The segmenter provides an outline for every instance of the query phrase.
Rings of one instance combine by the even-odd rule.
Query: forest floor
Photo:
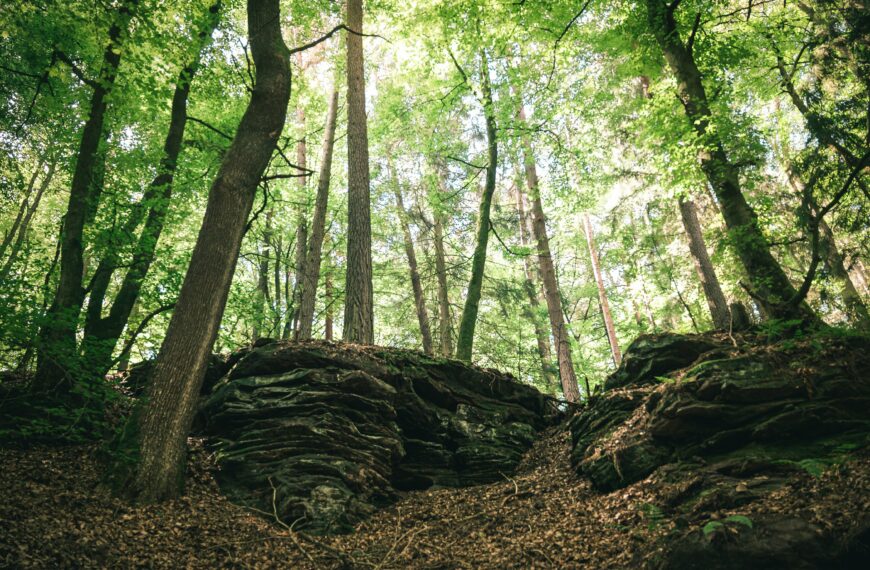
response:
[[[555,429],[543,436],[526,456],[516,474],[496,483],[460,489],[440,489],[408,493],[403,499],[363,522],[352,535],[317,537],[291,531],[265,516],[234,505],[221,495],[214,480],[214,463],[200,441],[193,441],[186,494],[181,499],[157,505],[133,506],[111,496],[100,484],[100,467],[95,446],[18,450],[0,449],[0,567],[26,568],[398,568],[639,568],[660,558],[668,538],[687,522],[668,519],[655,505],[668,493],[668,485],[654,476],[619,491],[599,495],[569,468],[569,443],[566,431]],[[739,514],[750,516],[760,511],[796,514],[824,528],[844,528],[870,510],[870,458],[866,455],[817,477],[800,476]],[[722,518],[737,512],[706,513],[713,519]]]

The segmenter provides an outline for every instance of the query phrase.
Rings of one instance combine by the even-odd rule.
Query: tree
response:
[[[599,303],[613,360],[618,367],[622,360],[622,356],[616,333],[600,266],[598,254],[595,244],[593,227],[589,215],[585,214],[583,219],[590,260],[598,292]]]
[[[540,310],[539,287],[535,278],[536,274],[532,267],[529,256],[524,256],[523,261],[525,278],[524,283],[524,288],[528,301],[528,306],[524,312],[533,325],[537,344],[538,353],[541,364],[541,371],[543,379],[549,387],[556,383],[552,369],[550,341],[539,314]],[[515,187],[520,242],[523,247],[527,247],[529,243],[530,226],[524,202],[524,197],[521,188],[521,181],[518,181]]]
[[[698,218],[694,201],[679,198],[679,206],[683,224],[689,244],[689,248],[711,315],[714,327],[720,330],[729,330],[731,326],[731,316],[728,304],[720,285],[707,251],[706,245]]]
[[[256,73],[256,80],[249,104],[210,190],[205,215],[175,309],[146,392],[147,398],[139,416],[135,437],[138,451],[136,469],[127,491],[139,502],[156,501],[177,496],[183,482],[186,441],[194,414],[197,398],[225,306],[247,221],[261,177],[268,164],[284,125],[291,88],[290,55],[281,35],[279,0],[248,0],[247,7],[250,48]]]
[[[700,71],[695,61],[693,50],[695,34],[691,34],[687,43],[683,43],[674,15],[680,0],[669,5],[661,0],[646,0],[648,23],[669,67],[677,79],[677,92],[686,114],[701,143],[702,148],[699,157],[701,167],[716,195],[734,247],[749,278],[752,295],[758,301],[768,317],[786,319],[807,319],[814,321],[815,317],[803,301],[777,261],[771,254],[769,244],[759,224],[757,215],[742,193],[738,169],[730,160],[715,128],[711,128],[713,117]]]
[[[481,63],[481,90],[480,97],[485,119],[488,162],[486,168],[485,186],[481,195],[477,224],[477,235],[474,252],[472,256],[472,270],[467,290],[465,303],[460,321],[456,352],[456,357],[461,360],[470,361],[472,357],[475,330],[477,321],[485,269],[490,228],[490,213],[493,195],[496,187],[496,178],[498,163],[498,149],[496,120],[489,74],[489,64],[485,51],[480,53]],[[467,84],[468,78],[454,58],[454,62]]]
[[[62,393],[72,389],[76,355],[76,335],[78,320],[85,297],[83,252],[85,227],[95,216],[102,190],[106,142],[106,114],[114,87],[127,30],[139,0],[126,0],[118,5],[108,32],[108,37],[98,78],[87,82],[92,91],[88,116],[82,130],[63,228],[60,261],[60,277],[54,298],[44,319],[38,339],[37,372],[32,385],[34,392],[49,392],[57,389]]]
[[[564,397],[571,402],[576,402],[581,399],[572,357],[569,336],[562,312],[562,302],[547,233],[546,220],[541,199],[537,171],[532,147],[527,137],[523,137],[522,143],[525,174],[531,206],[532,231],[536,241],[539,270],[544,291],[552,335],[556,346],[560,378]],[[526,123],[525,111],[521,103],[518,112],[519,123]]]
[[[405,251],[408,263],[409,273],[422,342],[423,350],[426,354],[433,354],[433,346],[428,314],[418,268],[416,255],[407,212],[403,202],[402,191],[399,181],[396,177],[391,164],[390,166],[391,176],[393,180],[393,187],[396,204],[396,210],[402,230]]]
[[[137,301],[144,281],[154,260],[158,241],[163,231],[173,191],[173,184],[188,118],[187,109],[192,81],[199,67],[202,52],[210,41],[219,19],[220,1],[209,7],[206,17],[199,23],[192,59],[184,67],[177,78],[171,106],[170,123],[163,146],[163,155],[156,175],[151,182],[140,203],[126,222],[123,235],[132,235],[144,216],[144,225],[134,249],[133,258],[107,316],[103,316],[103,307],[112,276],[121,263],[115,251],[110,251],[99,263],[90,282],[85,328],[81,348],[85,368],[93,377],[104,377],[111,366],[113,352]]]
[[[334,88],[330,97],[322,145],[317,191],[306,260],[304,264],[304,272],[302,276],[297,339],[306,340],[311,338],[315,307],[317,286],[322,260],[322,250],[325,234],[325,225],[329,193],[338,103],[338,89]]]
[[[363,52],[363,15],[362,0],[347,0],[347,25],[350,31],[346,34],[347,50],[348,179],[347,273],[345,291],[345,304],[343,338],[345,342],[374,344],[374,332],[371,237],[370,185],[367,124],[365,104],[365,86]]]

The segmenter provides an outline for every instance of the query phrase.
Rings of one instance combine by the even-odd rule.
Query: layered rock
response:
[[[443,359],[435,359],[410,351],[310,343],[275,343],[261,346],[243,355],[207,398],[201,412],[204,431],[214,444],[221,468],[218,479],[223,489],[233,500],[281,518],[285,523],[316,532],[343,532],[377,508],[394,500],[401,491],[439,486],[469,485],[497,480],[511,473],[539,430],[555,422],[559,415],[553,400],[507,375]]]
[[[711,514],[745,507],[807,472],[817,474],[870,444],[870,343],[866,338],[819,337],[768,343],[748,333],[737,342],[723,335],[660,335],[638,339],[627,352],[623,366],[607,380],[610,388],[593,399],[571,419],[572,465],[600,491],[617,490],[652,475],[675,490],[661,507],[666,515],[689,521],[705,521]],[[870,520],[859,522],[856,537],[832,537],[806,521],[764,515],[750,521],[743,517],[690,528],[669,545],[663,568],[751,568],[808,567],[852,556],[847,550],[859,542],[865,549]],[[805,553],[808,565],[787,566],[802,558]],[[843,543],[824,550],[824,545],[834,539]]]

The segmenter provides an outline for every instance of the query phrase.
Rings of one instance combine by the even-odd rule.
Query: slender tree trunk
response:
[[[40,160],[36,168],[30,178],[15,219],[12,226],[6,233],[3,240],[0,244],[0,259],[3,258],[8,247],[16,235],[19,227],[24,216],[30,207],[30,202],[36,181],[44,165],[44,160]]]
[[[126,337],[124,346],[133,342],[135,330],[132,325],[138,317],[139,309],[139,303],[136,303],[130,313],[126,330]],[[129,368],[130,358],[130,350],[125,350],[120,354],[117,366],[117,370],[121,372],[125,371]]]
[[[300,311],[302,291],[302,286],[306,273],[306,259],[308,247],[308,232],[307,191],[308,175],[298,178],[299,197],[302,201],[298,207],[295,260],[295,280],[292,298],[292,330],[298,334],[300,323]],[[303,168],[307,168],[307,144],[304,136],[297,142],[296,159],[298,165]],[[297,121],[302,127],[304,133],[305,123],[305,115],[303,107],[298,107],[296,113]]]
[[[19,215],[20,219],[16,219],[16,223],[7,237],[11,238],[17,228],[17,234],[5,263],[0,271],[0,282],[5,281],[8,277],[22,247],[24,243],[31,220],[37,209],[45,192],[47,189],[53,177],[55,171],[56,163],[51,162],[48,169],[30,204],[22,203],[22,207],[23,211],[19,211]],[[8,245],[4,240],[4,246]],[[28,199],[30,193],[30,189],[28,192]]]
[[[317,286],[320,274],[330,184],[339,92],[336,86],[330,97],[320,159],[320,167],[315,204],[307,255],[304,265],[305,270],[302,277],[297,336],[298,341],[311,339],[316,300]]]
[[[348,182],[347,274],[346,279],[343,339],[346,343],[374,344],[374,332],[370,202],[369,156],[365,102],[365,87],[362,37],[358,35],[363,29],[363,15],[362,0],[347,0],[347,26],[355,32],[346,34],[347,48]]]
[[[103,306],[111,278],[119,262],[117,253],[112,251],[101,259],[91,281],[84,335],[81,345],[83,365],[92,377],[104,377],[112,363],[112,355],[139,297],[144,282],[155,258],[157,245],[163,230],[172,197],[174,177],[182,147],[187,120],[187,107],[192,81],[198,68],[202,52],[211,40],[211,35],[219,22],[220,2],[215,2],[208,10],[200,25],[193,58],[182,70],[177,78],[171,106],[170,121],[157,174],[150,184],[142,200],[125,224],[123,235],[133,235],[141,220],[139,212],[148,204],[148,210],[144,225],[135,247],[132,262],[112,303],[108,315],[103,318]]]
[[[324,285],[324,301],[325,305],[324,312],[324,339],[328,341],[333,341],[334,337],[334,309],[333,266],[329,257],[327,257],[326,262]],[[329,242],[329,237],[327,236],[325,241]]]
[[[447,358],[453,357],[452,328],[452,320],[451,316],[444,244],[444,217],[440,202],[434,209],[434,239],[435,261],[437,281],[437,290],[439,313],[439,340],[441,355]],[[443,192],[443,179],[439,174],[439,191]]]
[[[524,287],[529,303],[524,309],[525,316],[532,322],[535,333],[539,358],[541,365],[542,377],[547,387],[555,387],[555,379],[552,368],[552,357],[549,337],[540,315],[540,302],[538,288],[536,284],[535,273],[530,262],[530,256],[524,256],[523,260],[525,280]],[[522,246],[527,247],[530,241],[527,220],[521,188],[519,179],[515,186],[516,202],[518,213],[520,242]]]
[[[265,226],[262,237],[263,244],[259,252],[259,257],[257,266],[258,270],[258,278],[255,303],[255,315],[252,341],[255,342],[260,338],[264,336],[268,336],[268,332],[264,333],[267,328],[266,321],[267,308],[270,299],[269,286],[269,259],[271,255],[271,223],[272,213],[271,211],[266,214]]]
[[[41,392],[58,390],[65,393],[72,387],[71,369],[76,359],[76,332],[85,294],[82,282],[84,274],[84,228],[96,212],[102,187],[106,135],[105,118],[121,57],[123,40],[138,0],[128,0],[120,5],[110,29],[99,76],[94,83],[88,116],[83,128],[73,176],[61,240],[60,279],[55,295],[43,322],[38,341],[37,372],[32,385],[33,390]]]
[[[706,245],[698,218],[695,201],[680,199],[679,204],[683,225],[688,239],[690,252],[709,307],[714,328],[721,330],[728,330],[731,325],[731,318],[728,303],[721,288],[707,250]]]
[[[393,182],[397,213],[402,228],[405,250],[409,268],[409,272],[424,352],[429,355],[433,354],[433,345],[429,322],[429,317],[425,302],[411,231],[407,212],[404,206],[401,188],[393,172]]]
[[[553,339],[556,345],[560,378],[564,396],[570,402],[580,401],[580,393],[572,358],[569,335],[563,318],[561,298],[547,233],[545,216],[540,195],[540,190],[534,156],[531,145],[527,137],[523,137],[522,144],[524,156],[524,166],[531,207],[532,227],[537,246],[538,264],[546,301]],[[520,106],[518,117],[521,124],[526,122],[524,108]]]
[[[225,307],[243,236],[259,182],[268,164],[284,125],[291,86],[290,57],[281,35],[279,0],[247,0],[248,35],[257,78],[250,101],[211,188],[203,222],[167,333],[161,348],[138,423],[138,461],[133,481],[127,488],[129,493],[140,502],[157,501],[177,496],[183,483],[186,442],[195,411],[197,399]]]
[[[715,193],[736,252],[748,275],[754,295],[759,299],[768,317],[787,319],[801,318],[816,321],[815,317],[805,303],[799,302],[797,292],[776,260],[771,254],[768,241],[761,230],[756,213],[747,202],[741,190],[738,168],[729,160],[718,132],[709,128],[712,116],[701,75],[690,47],[682,43],[673,13],[678,3],[668,5],[662,0],[646,0],[648,22],[669,66],[676,77],[678,94],[689,120],[706,149],[699,154],[701,168]]]
[[[472,259],[472,271],[466,295],[466,300],[461,318],[457,344],[456,357],[461,360],[472,361],[474,335],[476,326],[485,268],[490,227],[490,212],[493,195],[495,190],[498,161],[498,148],[496,134],[497,129],[490,82],[488,60],[485,53],[481,53],[482,99],[484,110],[487,138],[488,160],[485,185],[480,201],[476,244]]]
[[[599,261],[598,253],[595,245],[593,228],[588,214],[584,214],[584,229],[587,240],[591,263],[599,295],[599,302],[606,331],[614,362],[618,367],[621,362],[622,357],[610,309]]]

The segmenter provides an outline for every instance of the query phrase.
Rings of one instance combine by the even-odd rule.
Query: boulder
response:
[[[215,449],[220,467],[217,480],[229,498],[313,533],[346,532],[372,511],[395,500],[402,491],[432,487],[470,485],[498,480],[512,473],[539,430],[555,423],[561,417],[554,400],[504,374],[410,351],[315,342],[298,343],[274,342],[257,347],[244,354],[215,386],[202,407],[200,423]]]
[[[662,515],[683,523],[668,539],[656,568],[863,568],[870,557],[870,520],[859,521],[849,536],[836,535],[805,518],[762,511],[749,516],[711,518],[711,513],[741,512],[800,477],[815,476],[868,448],[870,435],[870,338],[821,336],[770,343],[749,333],[733,344],[720,334],[643,337],[630,347],[612,388],[593,398],[571,418],[572,463],[579,474],[590,479],[594,487],[605,492],[620,489],[646,478],[667,491],[660,506]]]

